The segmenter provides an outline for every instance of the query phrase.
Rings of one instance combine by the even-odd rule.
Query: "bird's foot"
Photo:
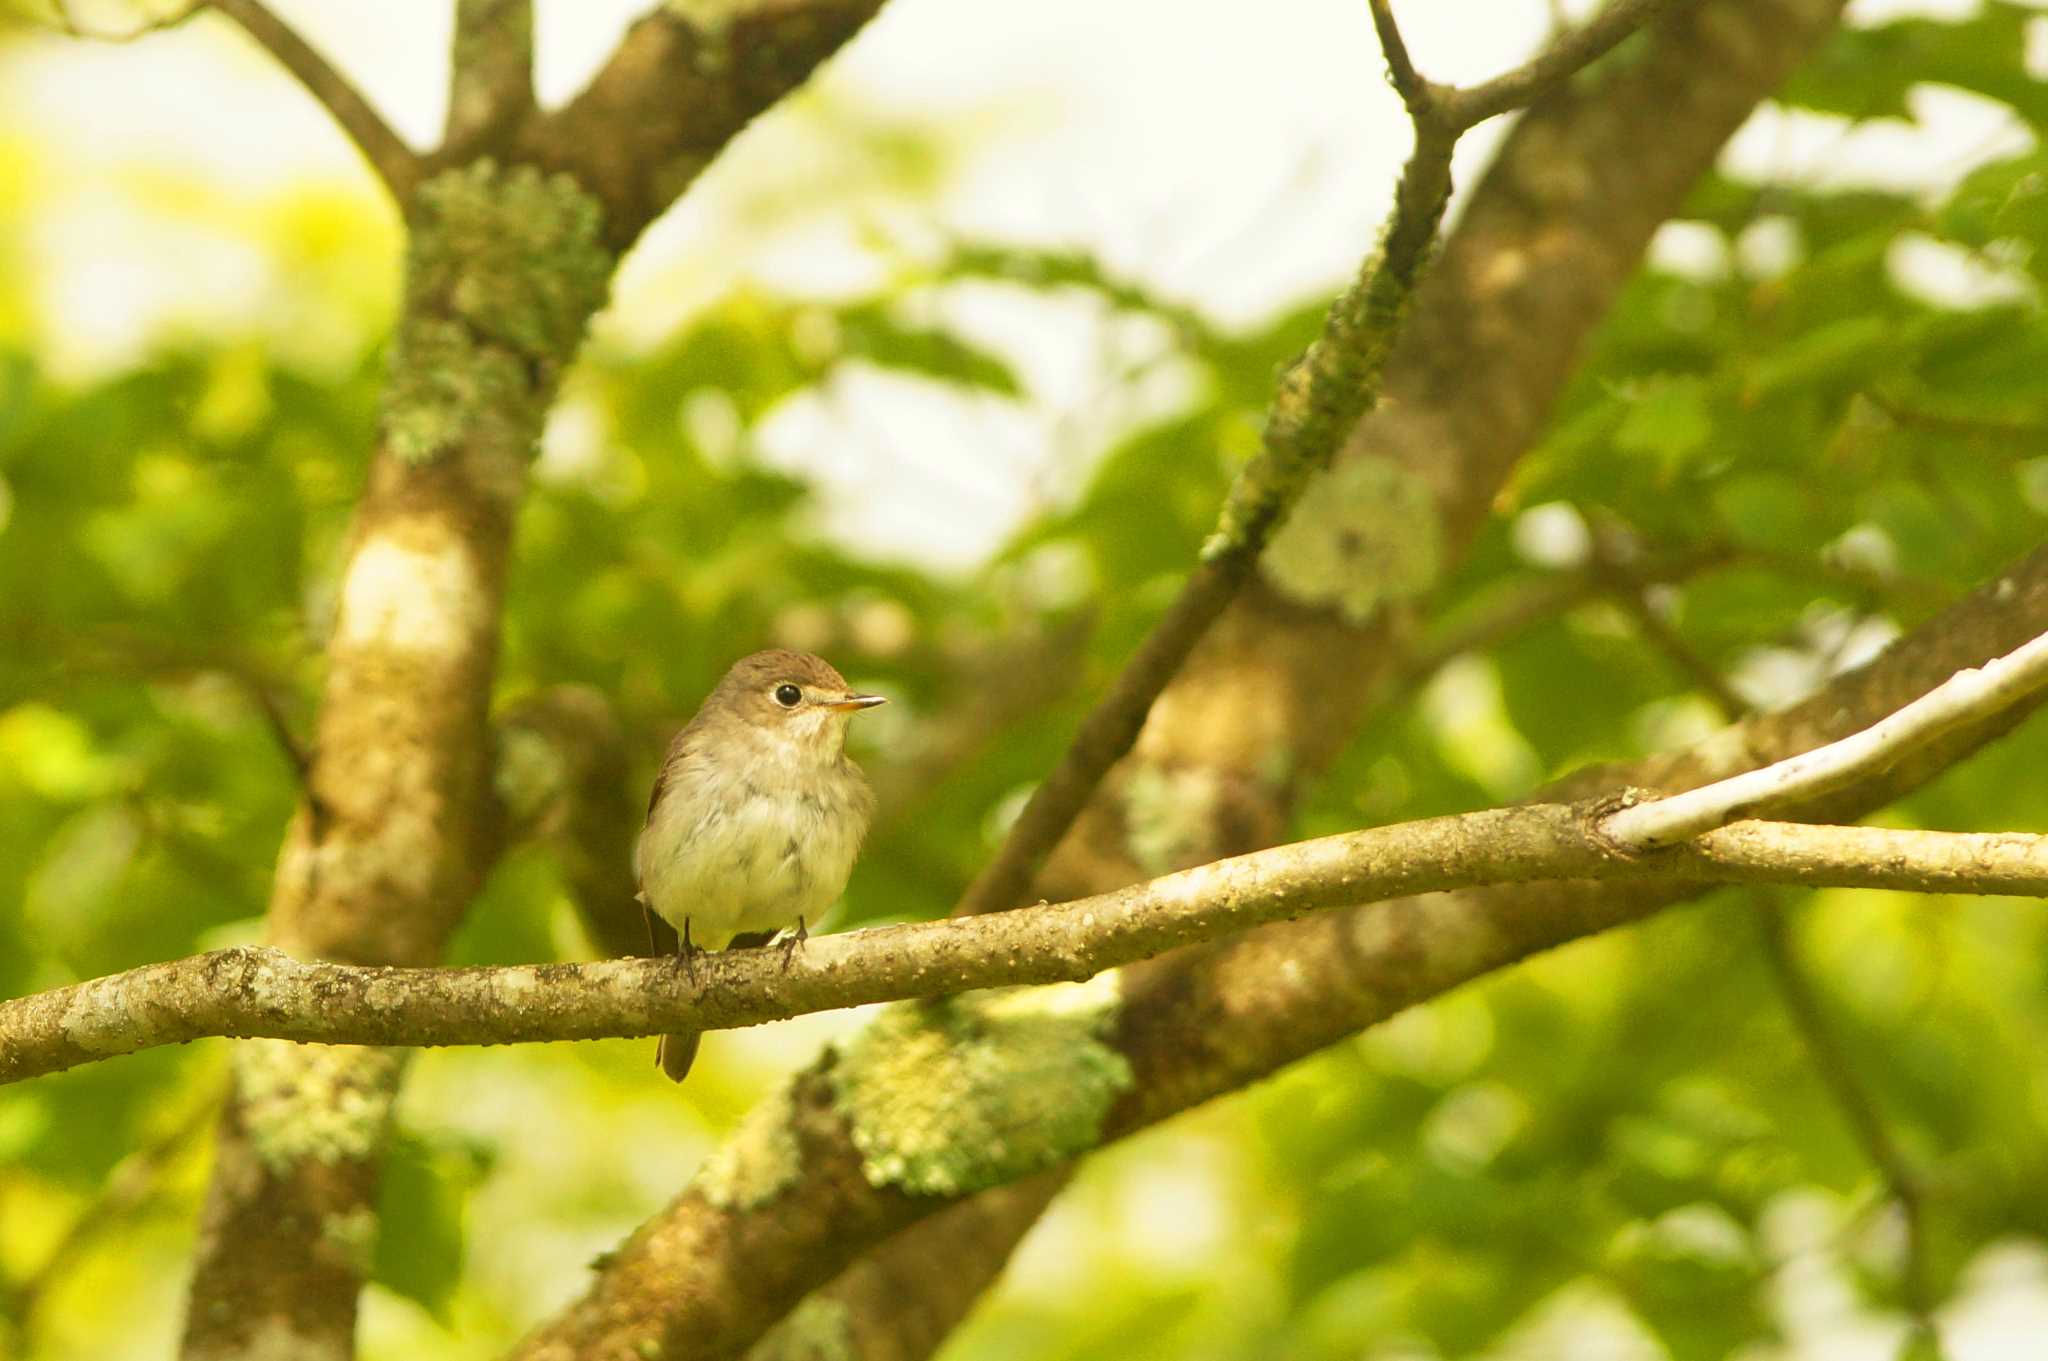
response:
[[[796,949],[809,938],[804,918],[798,916],[796,929],[785,937],[781,945],[782,959],[781,966],[782,972],[787,972]]]
[[[679,938],[678,957],[682,960],[687,978],[694,985],[697,981],[697,957],[707,952],[692,941],[690,918],[685,916]]]

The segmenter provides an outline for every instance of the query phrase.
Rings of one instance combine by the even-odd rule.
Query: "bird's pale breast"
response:
[[[866,829],[871,798],[859,773],[844,763],[822,769],[765,771],[753,766],[742,773],[729,764],[689,761],[674,771],[651,813],[636,852],[641,886],[651,908],[680,931],[687,916],[697,945],[720,948],[736,933],[792,927],[800,916],[812,922],[842,893]]]

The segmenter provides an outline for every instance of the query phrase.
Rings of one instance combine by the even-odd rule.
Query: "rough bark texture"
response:
[[[509,134],[513,156],[571,173],[604,205],[608,239],[619,250],[630,244],[755,116],[784,96],[856,34],[880,9],[882,0],[736,0],[717,21],[694,21],[685,12],[714,10],[714,5],[666,5],[637,22],[591,84],[569,104],[552,115],[530,119]]]
[[[305,807],[294,821],[280,857],[270,912],[270,941],[297,955],[362,963],[432,964],[488,868],[497,832],[488,713],[513,516],[545,408],[603,294],[612,258],[599,242],[597,209],[567,181],[484,165],[430,180],[414,205],[407,290],[379,442],[345,556]],[[356,1299],[374,1238],[376,1162],[400,1064],[382,1051],[253,1044],[241,1052],[203,1215],[183,1351],[191,1358],[262,1356],[347,1357],[352,1353]]]
[[[2048,892],[2048,836],[2017,832],[1968,833],[1746,820],[1646,854],[1617,841],[1610,829],[1634,797],[1590,805],[1541,803],[1419,820],[1319,838],[1200,866],[1095,897],[976,918],[875,927],[835,936],[785,959],[749,950],[690,971],[662,958],[463,969],[369,967],[301,961],[271,947],[230,947],[0,1004],[0,1084],[158,1045],[216,1036],[254,1036],[331,1045],[418,1046],[542,1042],[736,1027],[860,1004],[930,998],[1029,983],[1081,983],[1116,967],[1330,907],[1500,884],[1567,879],[1651,881],[1686,889],[1717,882],[1887,889],[1921,893],[2038,896]],[[273,1074],[242,1063],[245,1092]],[[1867,784],[1882,768],[1868,767],[1848,784]],[[1982,726],[1981,710],[1948,731]]]
[[[1345,459],[1386,458],[1425,482],[1442,517],[1443,564],[1455,564],[1490,511],[1510,469],[1537,437],[1585,344],[1634,270],[1655,227],[1673,214],[1729,135],[1834,28],[1841,0],[1708,0],[1664,21],[1623,70],[1560,90],[1523,115],[1474,193],[1421,288],[1386,374],[1383,401],[1350,440]],[[1351,738],[1400,665],[1409,610],[1399,601],[1359,628],[1336,609],[1297,604],[1266,583],[1254,583],[1214,627],[1155,707],[1131,757],[1113,774],[1040,876],[1036,892],[1053,900],[1103,891],[1159,871],[1273,844],[1282,838],[1297,795]],[[918,1226],[890,1241],[824,1293],[864,1340],[858,1355],[871,1358],[928,1356],[981,1293],[965,1283],[992,1281],[1041,1208],[1012,1197],[976,1220],[978,1233],[949,1235],[944,1276],[928,1279],[924,1292],[960,1307],[952,1322],[935,1325],[928,1308],[894,1335],[888,1325],[920,1263],[933,1260]],[[1170,862],[1135,857],[1125,788],[1136,773],[1207,804],[1179,836],[1142,838],[1138,845],[1174,847]],[[794,1340],[778,1333],[754,1352],[754,1361],[801,1357]]]
[[[947,1070],[929,1079],[944,1095],[929,1103],[893,1101],[876,1120],[858,1066],[831,1052],[799,1082],[799,1091],[827,1083],[838,1091],[829,1119],[814,1105],[764,1106],[706,1175],[606,1263],[588,1293],[521,1348],[523,1358],[718,1357],[749,1347],[771,1321],[888,1231],[977,1191],[1033,1174],[1258,1078],[1407,1006],[1534,953],[1698,895],[1699,884],[1564,881],[1402,898],[1265,928],[1228,943],[1127,971],[1121,1005],[1106,1012],[1106,1031],[1069,1035],[1074,1050],[1102,1049],[1070,1071],[1032,1049],[1034,1036],[1021,1030],[993,1045],[929,1003],[895,1008],[847,1053],[879,1043],[912,1052],[920,1066],[949,1047],[981,1043],[997,1052],[975,1060],[1019,1090],[1049,1087],[1069,1102],[1087,1095],[1086,1074],[1111,1068],[1120,1097],[1090,1127],[1066,1130],[1028,1167],[973,1165],[983,1090],[962,1091]],[[1696,749],[1637,768],[1590,770],[1551,792],[1563,798],[1652,781],[1667,791],[1696,785],[1794,755],[1864,728],[1961,670],[2012,650],[2048,628],[2048,549],[1793,709],[1741,723]],[[1883,771],[1786,813],[1793,818],[1847,821],[1889,802],[2020,721],[2031,702],[1959,729]],[[734,1201],[719,1167],[773,1164],[783,1169]],[[971,1164],[967,1172],[919,1180],[914,1168],[950,1148]],[[865,1158],[865,1192],[840,1174],[844,1160]],[[889,1074],[896,1083],[915,1082],[914,1068]]]

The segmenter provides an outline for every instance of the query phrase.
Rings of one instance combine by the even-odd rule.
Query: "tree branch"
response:
[[[1601,830],[1623,848],[1641,852],[1676,843],[1766,808],[1814,799],[1891,766],[1912,751],[2048,687],[2048,634],[1978,667],[1959,672],[1937,688],[1861,732],[1795,758],[1718,783],[1621,810],[1603,821]]]
[[[469,160],[534,113],[532,0],[458,0],[455,15],[448,105],[441,157],[455,161]]]
[[[629,786],[627,746],[612,709],[602,694],[586,685],[560,685],[534,694],[509,707],[494,726],[497,754],[494,782],[503,819],[505,842],[536,841],[550,849],[591,941],[607,956],[637,955],[646,948],[646,929],[632,869],[632,848],[642,817]]]
[[[1415,125],[1415,146],[1403,170],[1379,249],[1366,259],[1358,279],[1332,304],[1318,340],[1281,376],[1269,411],[1261,451],[1235,480],[1199,562],[1172,603],[1083,723],[1058,764],[1035,789],[997,852],[962,896],[956,916],[1006,910],[1021,901],[1044,859],[1068,832],[1111,767],[1131,750],[1155,702],[1214,623],[1252,577],[1260,556],[1315,474],[1323,470],[1374,402],[1401,322],[1433,246],[1450,191],[1450,158],[1464,126],[1438,120],[1433,110],[1458,107],[1459,91],[1426,86],[1411,65],[1385,0],[1374,0],[1372,14]],[[1582,54],[1575,63],[1558,56],[1543,67],[1548,83],[1526,80],[1522,87],[1531,99],[1606,49],[1597,45],[1567,44]],[[1637,21],[1673,0],[1631,0],[1623,8]]]
[[[285,67],[331,115],[369,163],[402,209],[408,203],[421,178],[421,162],[350,82],[300,36],[272,14],[260,0],[206,0],[210,7],[233,20]]]
[[[634,24],[604,67],[572,102],[545,118],[531,120],[520,130],[515,150],[519,158],[572,174],[604,203],[608,241],[622,250],[659,216],[747,123],[799,85],[856,34],[881,7],[882,0],[735,0],[720,22],[698,24],[684,17],[685,6],[664,4]]]
[[[1665,655],[1674,668],[1720,710],[1720,717],[1727,722],[1743,717],[1751,707],[1720,672],[1698,653],[1656,609],[1646,591],[1647,579],[1636,569],[1633,561],[1638,547],[1633,535],[1619,522],[1594,524],[1592,572],[1610,598],[1630,616],[1643,639]]]
[[[1610,0],[1589,21],[1554,38],[1539,55],[1519,68],[1474,87],[1443,92],[1444,117],[1456,127],[1469,128],[1484,120],[1528,105],[1665,12],[1688,0]],[[1375,0],[1376,11],[1384,0]]]
[[[0,1003],[0,1084],[160,1045],[222,1035],[353,1045],[416,1046],[592,1039],[747,1026],[824,1010],[1012,985],[1083,981],[1106,970],[1315,910],[1449,890],[1542,880],[1641,880],[1679,886],[1744,882],[1988,895],[2048,896],[2048,835],[1968,833],[1754,821],[1731,824],[1643,859],[1617,850],[1604,828],[1602,803],[1534,804],[1359,830],[1216,862],[1095,897],[1003,913],[879,927],[814,939],[789,955],[727,951],[690,966],[667,957],[466,969],[372,967],[301,961],[270,947],[231,947]]]

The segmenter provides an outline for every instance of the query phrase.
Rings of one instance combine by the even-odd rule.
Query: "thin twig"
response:
[[[1763,950],[1793,1026],[1805,1044],[1815,1068],[1856,1139],[1899,1205],[1905,1232],[1905,1257],[1900,1290],[1917,1332],[1930,1341],[1935,1338],[1925,1224],[1926,1192],[1919,1175],[1897,1142],[1875,1100],[1858,1075],[1790,941],[1783,903],[1766,889],[1755,893],[1755,919]]]
[[[1370,12],[1388,71],[1389,79],[1412,119],[1419,123],[1433,116],[1438,104],[1440,91],[1422,76],[1415,67],[1388,0],[1371,0]]]
[[[1691,791],[1627,807],[1602,820],[1601,830],[1620,847],[1643,852],[1680,842],[1713,828],[1793,800],[1813,798],[1891,765],[1911,751],[1988,714],[2007,708],[2048,684],[2048,635],[2043,635],[1980,667],[1967,669],[1861,732],[1783,762]]]
[[[2048,423],[1957,416],[1908,407],[1877,391],[1867,390],[1860,395],[1896,426],[1959,438],[1968,441],[1988,441],[1999,444],[2021,444],[2030,452],[2048,438]]]
[[[302,792],[310,799],[313,758],[311,750],[296,734],[275,692],[261,677],[247,672],[232,669],[228,672],[257,709],[280,752],[291,767]]]
[[[1450,159],[1461,127],[1439,116],[1445,101],[1463,97],[1454,88],[1430,86],[1415,72],[1386,0],[1373,0],[1372,14],[1415,126],[1415,145],[1401,175],[1380,249],[1365,261],[1358,279],[1332,304],[1319,339],[1281,376],[1269,413],[1261,452],[1234,482],[1201,559],[1166,612],[1086,719],[1057,766],[1033,792],[1002,845],[953,910],[958,916],[1010,909],[1024,899],[1038,866],[1067,832],[1110,768],[1132,748],[1157,698],[1254,572],[1259,555],[1314,476],[1327,466],[1346,437],[1377,400],[1379,381],[1407,304],[1432,250],[1450,192]],[[1590,42],[1581,30],[1562,43],[1588,62],[1619,38]],[[1538,58],[1547,80],[1563,79],[1577,65],[1561,59]],[[1638,19],[1674,0],[1630,1],[1619,7]],[[1544,82],[1524,78],[1525,98],[1541,92]],[[1606,32],[1616,22],[1605,15],[1588,28]]]
[[[210,7],[236,22],[280,63],[331,114],[401,206],[407,203],[420,177],[420,158],[405,144],[361,94],[326,59],[258,0],[207,0]]]
[[[1514,70],[1475,87],[1450,92],[1444,100],[1446,117],[1461,130],[1500,114],[1524,107],[1615,47],[1630,34],[1686,0],[1610,0],[1597,15],[1578,28],[1564,32],[1532,60]]]
[[[1631,617],[1638,632],[1705,696],[1713,702],[1727,721],[1739,719],[1752,709],[1748,702],[1731,686],[1725,676],[1694,649],[1651,603],[1645,584],[1634,569],[1632,560],[1636,545],[1632,532],[1617,522],[1595,522],[1592,538],[1592,568],[1609,598]]]

